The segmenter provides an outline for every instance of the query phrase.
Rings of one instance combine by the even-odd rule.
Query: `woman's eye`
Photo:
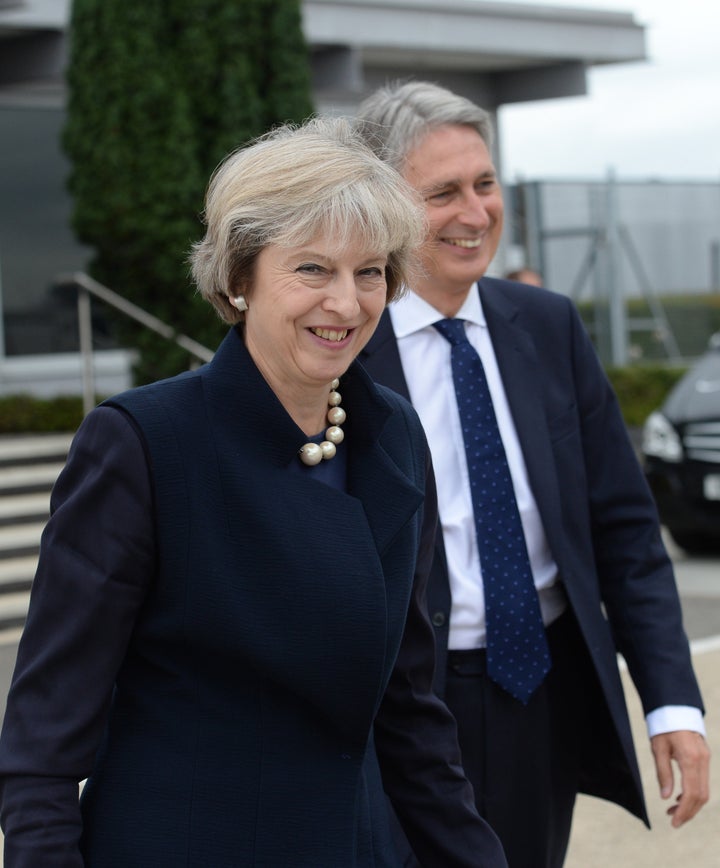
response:
[[[384,270],[378,267],[370,267],[360,271],[360,276],[371,277],[380,277],[384,276]]]
[[[306,263],[299,266],[297,270],[304,273],[317,274],[322,272],[322,267],[314,263]]]

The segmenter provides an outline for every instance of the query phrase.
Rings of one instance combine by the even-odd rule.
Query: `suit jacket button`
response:
[[[446,622],[446,618],[445,614],[441,611],[437,611],[432,614],[431,622],[435,627],[439,628],[444,626]]]

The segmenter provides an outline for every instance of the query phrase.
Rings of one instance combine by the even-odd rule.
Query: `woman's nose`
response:
[[[330,284],[325,300],[324,307],[335,312],[347,317],[354,315],[357,311],[359,307],[357,295],[357,288],[355,284],[354,275],[338,275]]]

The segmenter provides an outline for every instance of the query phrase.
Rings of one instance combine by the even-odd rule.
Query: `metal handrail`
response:
[[[201,362],[208,362],[213,358],[214,352],[186,335],[179,333],[170,326],[83,272],[57,276],[55,286],[73,286],[78,290],[77,302],[80,352],[82,357],[83,411],[86,416],[95,406],[91,306],[91,296],[96,297],[117,310],[185,350],[194,358]]]

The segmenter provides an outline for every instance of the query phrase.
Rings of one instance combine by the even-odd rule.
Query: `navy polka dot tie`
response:
[[[487,639],[487,665],[489,677],[521,702],[526,704],[549,670],[550,656],[510,473],[482,363],[479,356],[467,339],[463,319],[445,319],[433,325],[450,343],[452,372],[465,446],[485,596]]]

